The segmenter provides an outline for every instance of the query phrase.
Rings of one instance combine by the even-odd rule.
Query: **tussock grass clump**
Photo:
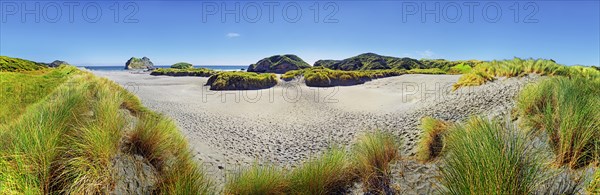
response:
[[[434,159],[439,156],[442,152],[445,144],[444,141],[444,136],[449,128],[451,127],[452,123],[432,118],[433,117],[425,117],[421,119],[421,129],[424,131],[417,145],[416,157],[419,161],[424,162],[428,162]]]
[[[528,86],[518,95],[516,107],[518,114],[523,120],[523,125],[530,130],[539,133],[544,133],[549,136],[549,142],[556,155],[556,161],[557,165],[567,165],[572,168],[577,168],[582,167],[588,164],[598,157],[600,145],[600,101],[600,83],[577,77],[572,79],[564,78],[553,78],[542,81],[540,83]]]
[[[334,148],[325,152],[320,156],[309,160],[305,162],[299,167],[293,170],[289,176],[291,192],[293,194],[340,194],[346,191],[354,181],[355,176],[350,157],[344,150],[338,148]]]
[[[272,73],[266,73],[260,74],[252,72],[236,72],[233,71],[229,72],[221,72],[210,77],[205,85],[209,85],[211,90],[247,90],[264,89],[272,87],[276,85],[278,81],[277,76]]]
[[[162,193],[171,194],[180,192],[186,194],[209,194],[213,191],[212,182],[205,174],[203,170],[193,159],[185,139],[179,132],[175,124],[170,120],[164,116],[152,113],[146,113],[140,117],[140,120],[135,128],[129,135],[130,148],[133,152],[141,155],[151,163],[154,167],[158,169],[160,177],[158,191]]]
[[[247,195],[256,194],[285,194],[289,193],[290,182],[286,177],[283,170],[273,165],[267,165],[263,166],[255,164],[245,169],[241,169],[229,176],[227,183],[225,184],[224,191],[225,194]]]
[[[359,139],[353,148],[353,154],[355,157],[355,167],[358,175],[363,183],[363,190],[367,193],[389,193],[393,190],[390,187],[390,164],[395,161],[400,159],[400,143],[394,136],[388,133],[378,132],[365,135]]]
[[[182,65],[177,65],[178,68],[160,68],[156,69],[151,72],[151,75],[158,76],[158,75],[175,76],[194,76],[205,77],[209,77],[218,73],[218,71],[210,70],[212,69],[202,68],[192,68],[194,67],[185,68],[188,66]]]
[[[441,167],[441,181],[444,187],[442,191],[443,194],[532,194],[542,180],[545,174],[539,153],[533,150],[525,136],[519,131],[497,121],[493,121],[476,117],[471,119],[465,125],[457,125],[449,134],[446,140],[448,149],[445,158],[445,166]]]
[[[398,76],[406,73],[406,71],[397,69],[375,70],[350,71],[338,70],[333,70],[325,68],[319,67],[314,67],[316,68],[306,69],[301,72],[290,73],[290,76],[295,73],[294,77],[300,74],[304,75],[306,85],[313,87],[320,87],[343,86],[348,86],[353,85],[362,84],[373,79],[395,76]],[[287,78],[288,76],[284,77]]]

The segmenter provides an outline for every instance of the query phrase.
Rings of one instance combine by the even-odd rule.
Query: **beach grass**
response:
[[[417,144],[416,149],[416,157],[419,161],[424,162],[428,162],[433,160],[441,154],[444,149],[444,137],[448,130],[452,125],[452,123],[444,121],[430,117],[425,117],[421,119],[421,130],[423,131],[420,139]]]
[[[292,171],[289,176],[291,192],[293,194],[340,194],[345,192],[355,181],[355,174],[349,154],[343,149],[334,147],[325,152],[321,155],[308,160]]]
[[[17,58],[14,58],[6,56],[0,56],[0,72],[25,72],[39,70],[48,69],[46,65],[44,64],[31,61]]]
[[[390,164],[400,159],[400,142],[391,134],[377,131],[369,134],[363,135],[354,146],[351,153],[354,155],[356,172],[363,184],[363,191],[366,193],[373,193],[377,194],[384,193],[391,193],[392,191],[390,186],[391,172]]]
[[[596,172],[593,177],[589,184],[588,183],[587,192],[590,194],[600,194],[600,168],[596,170]]]
[[[509,124],[478,117],[473,117],[464,124],[459,124],[449,132],[447,139],[447,153],[444,158],[445,166],[441,167],[442,194],[532,194],[546,175],[544,168],[543,159],[529,144],[528,140],[522,132],[514,128]]]
[[[495,80],[495,77],[518,77],[525,76],[529,74],[537,74],[543,76],[563,76],[571,78],[576,77],[582,77],[591,80],[600,80],[600,71],[597,70],[591,67],[573,66],[565,66],[557,63],[552,60],[540,59],[527,59],[515,58],[511,60],[495,60],[481,63],[472,68],[470,72],[462,76],[457,83],[453,85],[454,90],[466,86],[476,86],[481,85],[489,81]]]
[[[211,182],[193,159],[185,140],[172,121],[154,113],[142,106],[137,98],[115,83],[106,79],[97,77],[87,72],[79,71],[74,67],[67,66],[32,75],[31,72],[10,73],[12,78],[19,78],[24,82],[35,84],[53,79],[53,83],[45,88],[46,95],[40,95],[37,100],[19,105],[26,108],[19,115],[10,116],[16,118],[0,126],[0,164],[0,194],[103,194],[111,191],[115,182],[113,164],[114,158],[118,153],[127,152],[121,150],[121,140],[130,139],[125,134],[126,124],[133,121],[127,121],[125,109],[130,110],[134,116],[138,117],[138,124],[132,133],[135,143],[129,147],[131,152],[145,151],[145,156],[159,171],[159,182],[156,187],[156,192],[167,194],[179,193],[212,194],[214,189]],[[18,96],[10,96],[3,99],[10,101]],[[48,76],[44,79],[32,77]]]
[[[442,70],[438,68],[431,68],[427,69],[412,69],[405,71],[409,74],[447,74],[447,71]]]
[[[275,86],[278,82],[277,76],[272,73],[266,73],[258,74],[260,73],[248,72],[231,71],[227,72],[221,72],[210,77],[205,85],[209,85],[211,90],[247,90],[264,89],[269,88]]]
[[[469,65],[464,63],[459,63],[461,64],[458,64],[449,68],[447,72],[449,73],[447,74],[467,74],[471,72],[472,70],[472,66]]]
[[[518,97],[516,107],[519,116],[523,118],[522,123],[524,127],[539,134],[544,133],[548,136],[548,140],[556,155],[556,165],[567,165],[572,168],[584,167],[599,157],[600,137],[600,109],[600,83],[577,77],[571,79],[563,77],[561,78],[551,78],[526,87]]]
[[[280,194],[285,194],[289,193],[290,183],[285,173],[286,171],[274,165],[260,165],[256,163],[247,168],[243,168],[228,176],[224,189],[224,194],[248,195],[255,194],[271,194],[275,195]]]
[[[133,153],[141,155],[151,163],[159,171],[159,187],[157,191],[166,194],[180,193],[201,194],[211,194],[214,190],[213,183],[204,172],[197,162],[195,162],[188,148],[187,141],[179,132],[176,125],[169,119],[161,115],[153,113],[146,113],[140,117],[140,120],[134,130],[128,136],[130,143],[130,149]]]

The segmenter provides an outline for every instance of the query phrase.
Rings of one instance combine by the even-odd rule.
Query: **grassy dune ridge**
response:
[[[27,107],[20,117],[0,126],[0,134],[3,138],[0,147],[0,193],[5,194],[21,193],[32,194],[73,193],[77,194],[108,193],[116,186],[113,176],[112,161],[119,152],[139,153],[151,162],[166,162],[153,164],[157,168],[160,179],[155,191],[167,194],[182,192],[205,194],[212,192],[212,185],[196,162],[193,161],[185,140],[172,121],[149,111],[141,106],[137,98],[112,81],[96,77],[88,72],[72,71],[70,76],[54,90],[47,90],[50,94],[29,105],[21,105]],[[130,112],[139,117],[138,125],[129,136],[124,130],[128,122],[123,115]],[[134,139],[136,144],[132,144],[130,151],[121,151],[121,139]],[[144,131],[150,138],[142,136]],[[52,71],[62,71],[60,68]]]

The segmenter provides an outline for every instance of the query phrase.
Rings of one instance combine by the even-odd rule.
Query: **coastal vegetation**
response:
[[[0,73],[7,83],[25,82],[32,85],[44,84],[36,90],[17,92],[22,95],[35,92],[35,96],[29,101],[16,104],[23,110],[15,113],[6,110],[14,107],[0,106],[2,113],[9,113],[9,117],[5,116],[0,124],[0,134],[3,138],[0,142],[0,194],[53,194],[57,193],[82,194],[108,193],[116,189],[128,187],[118,185],[116,176],[123,167],[118,167],[120,159],[136,159],[132,156],[140,155],[145,160],[136,162],[139,167],[146,161],[150,162],[158,177],[155,185],[145,193],[157,192],[166,194],[179,193],[207,194],[212,191],[211,183],[197,163],[192,158],[185,140],[179,132],[173,122],[144,108],[136,97],[115,83],[106,79],[96,77],[90,73],[79,70],[71,66],[61,66],[60,68],[44,71]],[[19,97],[13,94],[2,98],[8,101],[16,102]],[[135,128],[129,128],[133,122]]]
[[[585,166],[600,157],[600,119],[600,82],[593,82],[588,79],[579,77],[571,78],[557,77],[544,80],[538,83],[527,86],[520,94],[517,99],[516,109],[519,117],[521,117],[523,126],[534,133],[547,135],[550,144],[556,155],[555,161],[557,165],[567,165],[572,168],[577,168]]]
[[[445,142],[448,149],[444,159],[444,165],[441,169],[441,181],[443,185],[443,194],[530,194],[534,193],[538,185],[546,176],[541,155],[531,147],[522,132],[515,129],[509,124],[504,124],[498,121],[475,117],[463,124],[459,124],[450,130]]]
[[[451,61],[440,59],[423,59],[419,60],[405,57],[406,58],[401,58],[388,56],[384,56],[373,53],[365,53],[342,60],[320,60],[315,62],[314,67],[322,67],[334,70],[344,70],[348,71],[355,70],[368,70],[391,69],[401,69],[405,70],[418,69],[428,69],[437,68],[443,71],[447,71],[452,67],[461,64],[472,67],[482,62],[475,60]]]
[[[431,161],[437,157],[441,155],[442,151],[444,151],[445,142],[444,139],[448,129],[454,124],[444,121],[430,117],[425,117],[421,119],[421,125],[420,125],[422,132],[421,138],[417,144],[417,148],[416,157],[419,161],[423,162],[427,162]]]
[[[453,87],[457,89],[464,86],[476,86],[481,85],[489,81],[493,81],[497,77],[520,77],[529,74],[536,74],[544,76],[555,76],[578,77],[583,77],[592,80],[596,80],[600,79],[600,71],[590,67],[574,66],[566,66],[558,64],[552,60],[540,59],[525,59],[515,58],[511,60],[503,60],[499,61],[495,60],[481,63],[474,67],[472,69],[469,73],[463,75]]]
[[[156,68],[158,69],[154,69],[151,73],[151,75],[157,76],[161,75],[172,76],[194,76],[205,77],[209,77],[219,72],[217,71],[206,68]]]
[[[5,56],[0,56],[0,72],[18,72],[29,71],[46,69],[47,67],[45,64],[17,58],[13,58]]]
[[[277,76],[272,73],[264,73],[260,74],[251,72],[245,72],[231,71],[229,72],[220,72],[209,77],[206,85],[210,86],[210,90],[245,90],[264,89],[269,88],[275,86],[278,82]]]
[[[350,150],[334,147],[324,152],[320,155],[309,159],[296,168],[288,170],[267,164],[262,166],[256,164],[233,173],[224,188],[225,194],[338,194],[346,192],[356,182],[363,182],[363,192],[377,194],[394,192],[390,185],[390,164],[400,159],[400,142],[391,134],[378,131],[361,136]]]
[[[170,69],[171,68],[178,69],[188,69],[193,67],[193,65],[189,63],[185,62],[181,62],[171,65]]]
[[[249,65],[247,72],[268,73],[272,73],[283,74],[289,71],[293,70],[297,70],[306,68],[310,68],[311,66],[299,57],[295,55],[289,54],[284,55],[276,55],[266,58],[262,59],[256,63]]]

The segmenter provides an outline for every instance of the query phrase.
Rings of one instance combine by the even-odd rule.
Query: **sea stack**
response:
[[[131,70],[132,69],[146,69],[150,70],[154,69],[154,64],[151,62],[149,58],[145,57],[141,58],[132,57],[127,61],[125,65],[125,69]]]

